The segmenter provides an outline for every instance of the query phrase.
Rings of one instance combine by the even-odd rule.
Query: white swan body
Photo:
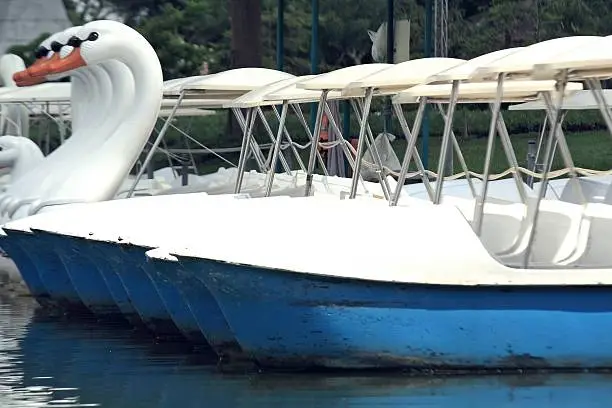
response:
[[[19,105],[11,104],[1,105],[0,118],[0,135],[19,135],[29,137],[29,113],[26,107]],[[16,85],[12,77],[14,73],[25,69],[25,65],[22,58],[13,54],[6,54],[0,57],[0,86],[9,87],[15,87]]]
[[[77,36],[82,39],[94,32],[100,37],[94,41],[87,41],[65,58],[60,60],[64,71],[75,69],[81,66],[66,66],[70,59],[79,59],[90,68],[105,66],[112,80],[107,89],[128,90],[122,93],[118,91],[109,100],[111,108],[106,111],[115,112],[114,121],[104,115],[99,106],[96,113],[104,122],[102,126],[89,127],[68,139],[79,148],[73,149],[73,156],[59,153],[69,151],[62,145],[54,153],[56,157],[63,156],[62,164],[47,159],[35,174],[26,174],[34,180],[53,171],[42,190],[30,184],[20,183],[20,188],[9,192],[23,201],[13,214],[4,214],[4,220],[23,217],[43,207],[74,201],[89,202],[112,199],[139,155],[147,140],[157,118],[161,104],[163,82],[159,60],[149,43],[133,29],[113,21],[96,21],[82,26]],[[120,75],[123,66],[130,71],[134,93],[130,94],[130,82],[126,75]],[[58,177],[58,167],[63,170]],[[37,198],[39,203],[32,203]]]
[[[27,177],[23,177],[20,183],[14,184],[5,193],[0,195],[0,218],[6,218],[7,212],[12,213],[20,204],[25,194],[24,189],[34,186],[42,189],[48,179],[54,175],[43,167],[43,161],[35,168],[31,169]],[[86,82],[92,82],[93,77],[91,73],[83,72],[78,74],[75,73],[75,80],[72,86],[72,98],[73,106],[81,105],[86,97],[87,93]],[[64,31],[54,34],[41,42],[40,47],[48,50],[47,55],[40,58],[33,66],[45,60],[51,59],[55,54],[51,49],[51,44],[55,41],[67,40],[72,35],[77,32],[79,27],[72,27]],[[73,134],[77,132],[80,119],[82,116],[82,109],[78,109],[72,112],[73,124]],[[24,79],[25,70],[15,75],[21,83],[21,80],[32,81],[31,77]],[[52,76],[52,75],[45,78],[42,78],[34,82],[40,82],[46,79],[52,80],[64,77],[65,75]],[[46,162],[55,154],[56,150],[44,160]],[[63,146],[71,144],[70,139],[68,139]],[[91,83],[91,87],[96,87],[95,83]]]

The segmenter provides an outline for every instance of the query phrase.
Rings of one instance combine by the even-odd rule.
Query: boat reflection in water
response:
[[[544,406],[567,407],[605,407],[612,398],[611,375],[580,374],[435,378],[380,375],[280,374],[228,374],[217,371],[214,356],[188,353],[189,346],[181,343],[153,344],[150,339],[140,337],[130,330],[86,321],[63,321],[38,314],[31,300],[0,298],[0,407],[87,406],[146,408],[163,407],[303,407],[310,406],[333,407],[426,406],[449,407],[540,407]]]

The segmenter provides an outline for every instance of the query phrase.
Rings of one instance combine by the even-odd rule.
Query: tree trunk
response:
[[[231,62],[232,68],[253,67],[257,67],[261,66],[262,57],[261,42],[261,0],[229,0],[229,11],[232,37],[231,44]]]
[[[261,30],[261,0],[229,0],[229,11],[231,30],[231,56],[230,58],[231,68],[260,67],[262,63]],[[242,134],[237,122],[230,110],[228,124],[228,135],[233,140],[241,140]]]

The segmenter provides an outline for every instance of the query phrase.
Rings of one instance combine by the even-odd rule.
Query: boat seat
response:
[[[522,225],[526,215],[526,208],[524,204],[501,200],[495,200],[495,202],[486,202],[484,208],[484,214],[480,238],[485,248],[493,255],[509,252],[515,247],[520,235]],[[473,225],[474,219],[475,199],[468,199],[456,197],[446,196],[442,199],[444,204],[451,204],[457,207],[469,223]]]
[[[560,195],[559,200],[566,202],[578,204],[582,204],[585,199],[588,202],[603,202],[607,193],[609,185],[603,182],[583,177],[580,177],[576,179],[569,179],[566,183]],[[581,191],[584,198],[580,194]]]
[[[612,252],[610,249],[609,239],[612,228],[612,205],[597,203],[589,203],[585,210],[585,226],[579,237],[578,249],[573,256],[559,262],[560,265],[569,267],[592,268],[608,268],[612,267]],[[586,227],[588,222],[588,229]]]
[[[574,255],[579,249],[581,235],[588,231],[589,221],[583,217],[584,207],[580,205],[554,200],[542,200],[540,204],[540,211],[530,254],[529,267],[553,267]],[[531,216],[535,210],[535,204],[534,199],[530,199],[527,212],[528,217],[524,220],[520,235],[520,239],[516,248],[511,252],[499,255],[498,259],[503,263],[512,267],[522,267],[533,226],[530,222]]]

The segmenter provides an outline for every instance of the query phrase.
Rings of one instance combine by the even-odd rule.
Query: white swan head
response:
[[[10,173],[13,180],[17,178],[39,163],[45,157],[38,146],[31,139],[20,136],[5,135],[0,137],[0,174]]]
[[[71,52],[61,52],[62,57],[40,67],[36,67],[36,75],[62,74],[83,67],[96,65],[112,59],[129,59],[133,57],[131,48],[125,45],[135,41],[146,41],[138,32],[121,23],[110,20],[97,20],[81,26],[79,31],[66,42],[66,47],[72,47]]]
[[[60,51],[65,47],[66,43],[74,34],[78,32],[81,26],[75,26],[53,34],[49,37],[41,42],[35,53],[36,60],[30,67],[14,74],[13,79],[17,86],[27,86],[39,84],[47,80],[58,80],[68,75],[65,73],[58,75],[41,75],[42,68],[49,63],[61,59]]]

